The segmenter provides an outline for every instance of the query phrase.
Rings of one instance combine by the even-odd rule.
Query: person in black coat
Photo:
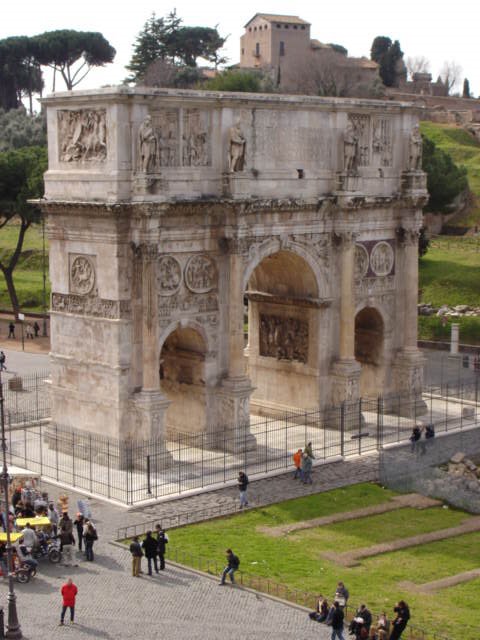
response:
[[[75,519],[73,524],[75,525],[77,531],[78,543],[78,547],[79,551],[82,551],[83,533],[83,532],[85,521],[83,516],[80,512],[76,514],[76,519]]]
[[[344,622],[344,613],[342,608],[339,604],[338,601],[334,601],[331,611],[327,619],[327,624],[329,624],[332,628],[331,640],[335,640],[336,636],[340,640],[344,640],[343,634]]]
[[[397,604],[394,608],[394,612],[396,613],[396,617],[392,623],[392,631],[390,635],[390,640],[399,640],[401,636],[407,625],[410,615],[409,608],[405,601],[401,600]]]
[[[142,543],[142,548],[143,548],[148,565],[148,575],[152,576],[152,560],[155,570],[155,572],[158,573],[157,555],[157,541],[153,537],[151,531],[147,531],[146,536]]]
[[[160,562],[160,570],[165,570],[165,562],[166,544],[168,544],[168,536],[162,528],[158,523],[156,526],[156,531],[157,535],[156,539],[157,547],[157,554],[159,558]]]

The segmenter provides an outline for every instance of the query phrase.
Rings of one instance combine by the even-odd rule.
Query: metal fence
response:
[[[49,418],[51,414],[51,409],[49,387],[49,381],[50,373],[46,370],[24,375],[14,374],[2,374],[6,423],[13,426],[24,425],[37,422],[41,420]]]
[[[478,379],[474,383],[433,387],[421,398],[399,394],[373,399],[365,398],[323,410],[289,412],[273,418],[252,416],[249,427],[225,428],[199,434],[176,434],[175,440],[122,441],[56,424],[42,423],[11,426],[8,433],[10,463],[26,467],[49,479],[130,505],[165,496],[182,494],[186,491],[219,485],[235,480],[239,470],[245,470],[250,477],[285,471],[292,465],[292,453],[311,441],[316,463],[382,449],[386,445],[407,441],[417,420],[435,424],[437,433],[475,426],[479,390]]]

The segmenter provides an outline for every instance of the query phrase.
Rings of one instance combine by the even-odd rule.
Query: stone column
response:
[[[135,397],[135,403],[139,420],[137,435],[138,439],[152,439],[159,440],[160,448],[164,448],[165,414],[170,402],[162,393],[160,387],[159,364],[158,315],[158,302],[156,278],[156,265],[158,257],[158,249],[156,244],[141,244],[136,251],[137,259],[141,261],[142,291],[142,390]]]
[[[346,231],[337,237],[340,250],[340,268],[341,272],[340,283],[340,313],[339,360],[332,365],[332,402],[335,406],[346,400],[357,400],[359,396],[359,382],[361,367],[355,359],[355,297],[354,284],[355,252],[355,234]]]
[[[243,317],[244,313],[243,299],[244,295],[243,285],[244,261],[242,256],[241,243],[236,240],[230,240],[229,245],[228,317],[228,374],[217,394],[217,425],[219,436],[223,438],[226,448],[232,451],[239,452],[256,448],[256,440],[250,432],[250,418],[249,399],[253,389],[250,380],[246,374],[245,369]],[[227,432],[227,439],[223,436]]]
[[[395,410],[395,405],[401,409],[395,411],[405,417],[419,416],[424,414],[428,408],[422,398],[424,357],[417,346],[418,294],[418,243],[419,231],[415,228],[400,231],[398,246],[398,261],[403,268],[398,275],[404,282],[404,295],[403,304],[404,310],[403,345],[393,364],[396,391],[404,398],[403,402],[393,401],[392,409]]]

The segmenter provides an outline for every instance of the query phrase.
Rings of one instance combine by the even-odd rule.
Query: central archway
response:
[[[206,404],[205,373],[205,360],[207,348],[204,338],[196,329],[189,327],[184,328],[178,327],[166,339],[161,350],[160,361],[160,382],[161,390],[171,402],[166,415],[166,424],[169,431],[195,433],[205,431],[207,419]]]
[[[318,332],[320,308],[317,279],[313,271],[304,258],[291,251],[281,250],[263,258],[250,275],[245,296],[248,304],[248,342],[246,350],[248,374],[255,390],[251,398],[251,408],[254,413],[271,415],[293,409],[317,406],[319,401],[318,380]]]

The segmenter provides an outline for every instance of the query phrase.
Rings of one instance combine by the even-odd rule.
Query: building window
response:
[[[257,27],[254,27],[254,31],[257,31]]]
[[[305,26],[303,24],[301,27],[302,30],[305,30]]]
[[[241,55],[243,56],[245,52],[244,48],[242,48],[241,51]]]
[[[281,28],[281,25],[279,24],[276,25],[277,28]]]
[[[288,23],[287,25],[286,23],[284,26],[285,29],[288,29],[289,27]]]
[[[298,29],[297,25],[294,25],[293,27],[294,29]]]
[[[248,30],[250,33],[252,30],[252,29],[250,26]]]
[[[258,57],[260,56],[260,43],[256,43],[255,48],[255,56]]]
[[[285,56],[285,43],[286,42],[280,41],[280,46],[279,55],[281,56]]]

